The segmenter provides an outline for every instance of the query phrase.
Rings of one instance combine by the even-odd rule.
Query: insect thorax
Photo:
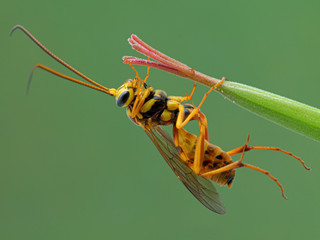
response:
[[[127,112],[128,117],[132,120],[135,124],[140,123],[144,125],[148,124],[165,125],[171,125],[176,123],[177,117],[179,112],[179,108],[180,102],[170,99],[164,91],[160,90],[152,90],[146,99],[135,119],[131,119],[131,113],[135,100],[135,98],[132,102],[128,107]],[[190,110],[193,106],[187,104],[182,106],[186,107],[185,113],[186,117],[189,114]],[[146,90],[148,89],[144,89],[140,96],[143,96]]]

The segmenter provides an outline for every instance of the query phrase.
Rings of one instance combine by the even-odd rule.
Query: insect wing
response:
[[[178,149],[174,144],[172,138],[163,130],[160,127],[156,126],[150,130],[144,129],[159,151],[168,164],[177,176],[191,193],[205,206],[212,211],[220,214],[224,214],[225,210],[224,205],[215,187],[211,181],[195,174],[180,158]]]

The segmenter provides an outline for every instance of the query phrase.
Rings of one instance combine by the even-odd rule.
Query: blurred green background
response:
[[[19,30],[9,37],[9,31],[16,24],[22,24],[53,52],[85,74],[108,87],[117,87],[134,74],[129,66],[122,64],[122,55],[142,56],[130,49],[126,39],[133,33],[160,50],[202,72],[218,78],[223,77],[282,95],[319,108],[320,2],[316,1],[150,1],[14,1],[2,0],[0,12],[1,56],[0,104],[1,109],[0,126],[0,240],[29,239],[203,239],[313,239],[320,234],[319,143],[287,130],[252,114],[224,99],[217,93],[211,94],[201,109],[208,116],[210,141],[227,150],[243,145],[249,132],[252,145],[278,146],[299,155],[314,171],[308,172],[295,160],[281,153],[258,151],[246,154],[245,161],[271,171],[284,186],[289,201],[283,199],[275,183],[265,176],[249,169],[239,169],[232,188],[218,187],[228,212],[223,216],[212,213],[191,196],[169,168],[145,133],[129,121],[124,110],[117,107],[114,99],[98,92],[78,86],[39,70],[35,72],[29,95],[25,94],[27,80],[32,67],[39,62],[68,75],[75,76],[46,55]],[[152,69],[149,83],[155,88],[164,90],[171,95],[183,95],[192,88],[193,82]],[[208,88],[200,85],[196,90],[194,102],[198,103]],[[140,66],[139,71],[143,77],[147,69]],[[191,125],[195,132],[198,126]]]

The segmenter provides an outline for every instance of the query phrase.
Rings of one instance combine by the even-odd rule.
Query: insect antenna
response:
[[[55,60],[64,66],[78,75],[87,81],[101,89],[106,89],[104,90],[109,91],[109,89],[98,83],[94,81],[71,66],[61,59],[54,54],[49,50],[42,44],[27,30],[22,26],[20,25],[16,25],[16,26],[12,28],[10,32],[10,37],[15,30],[19,29],[25,33],[30,39],[46,53]],[[29,78],[28,87],[30,84],[30,80],[32,77],[33,72],[39,65],[37,64],[33,69]],[[62,75],[65,76],[65,75],[61,74],[60,78]]]
[[[30,85],[34,70],[37,68],[40,68],[50,73],[62,78],[90,88],[106,93],[114,97],[116,89],[107,89],[98,87],[94,85],[92,85],[83,81],[81,81],[63,74],[56,71],[44,65],[40,64],[36,64],[33,68],[29,77],[27,88],[27,93],[28,93]]]

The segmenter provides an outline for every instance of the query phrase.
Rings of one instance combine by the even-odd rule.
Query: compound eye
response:
[[[121,93],[117,99],[117,102],[116,102],[119,107],[124,107],[127,102],[128,99],[130,95],[129,91],[125,91]]]

